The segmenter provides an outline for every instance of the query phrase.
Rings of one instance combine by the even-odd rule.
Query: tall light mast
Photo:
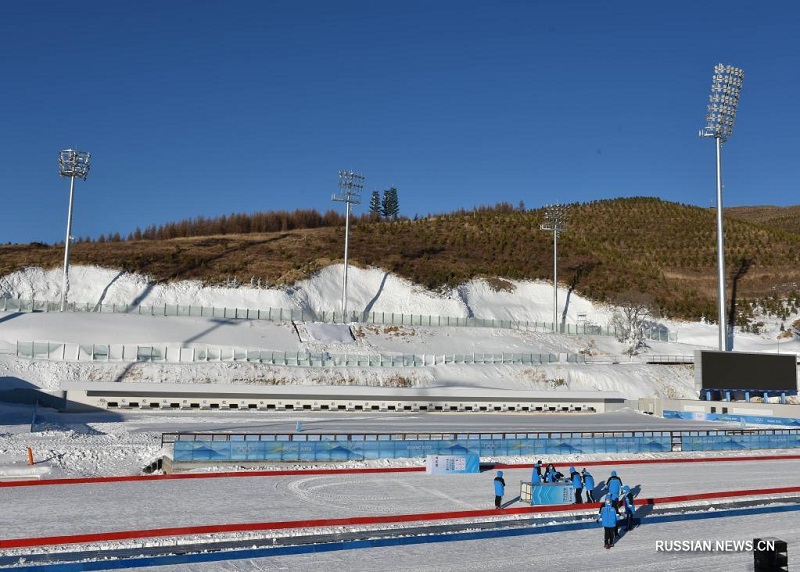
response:
[[[719,351],[728,351],[727,333],[725,311],[724,237],[723,228],[722,178],[721,173],[721,145],[732,135],[738,103],[744,76],[743,70],[729,65],[719,64],[715,66],[705,126],[700,132],[700,136],[714,138],[716,143],[716,189],[718,293]]]

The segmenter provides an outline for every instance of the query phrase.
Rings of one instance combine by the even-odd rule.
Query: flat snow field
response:
[[[294,555],[222,560],[205,563],[183,564],[172,563],[161,566],[144,566],[136,569],[149,572],[173,571],[178,572],[248,572],[281,570],[303,572],[335,570],[353,572],[390,571],[394,572],[557,571],[586,572],[600,571],[619,572],[748,572],[755,570],[753,553],[746,550],[681,550],[682,543],[689,541],[729,542],[730,549],[734,542],[752,541],[756,537],[777,537],[787,542],[791,571],[795,560],[793,548],[800,545],[800,520],[796,511],[780,514],[756,514],[738,517],[687,519],[654,524],[645,523],[626,535],[610,550],[603,549],[603,531],[599,525],[590,529],[459,541],[416,544],[324,552],[312,552]],[[665,551],[663,547],[671,545],[679,550]]]
[[[469,475],[430,475],[420,472],[222,476],[183,479],[20,486],[1,488],[6,509],[0,515],[0,527],[6,539],[210,525],[255,523],[490,509],[493,503],[492,481],[495,470]],[[298,554],[248,557],[247,549],[269,548],[270,538],[310,533],[302,528],[257,533],[244,550],[213,553],[214,562],[181,563],[162,558],[162,565],[139,567],[132,562],[131,569],[192,571],[319,570],[342,569],[358,571],[385,570],[447,571],[505,569],[640,570],[752,570],[753,554],[732,544],[760,537],[778,537],[795,547],[800,539],[800,520],[791,503],[780,505],[793,511],[765,514],[754,508],[730,516],[702,501],[670,518],[651,514],[611,550],[603,550],[601,526],[545,532],[548,518],[513,536],[489,534],[477,539],[431,541],[424,537],[403,540],[401,545],[378,545],[368,542],[338,545],[339,549]],[[736,489],[758,489],[797,485],[800,458],[621,465],[610,463],[590,468],[600,486],[614,469],[641,499]],[[507,483],[506,508],[521,506],[517,497],[520,481],[529,479],[530,468],[505,468],[504,475]],[[681,548],[686,542],[703,540],[716,544],[728,541],[727,549],[702,550]],[[175,541],[157,537],[145,542],[161,546]],[[5,554],[24,554],[25,550]]]

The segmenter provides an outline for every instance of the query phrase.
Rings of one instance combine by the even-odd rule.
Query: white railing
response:
[[[326,367],[420,367],[455,364],[509,364],[532,365],[559,362],[558,354],[511,353],[426,354],[364,353],[292,352],[249,349],[239,347],[198,345],[189,347],[180,347],[164,345],[98,344],[81,344],[31,341],[18,341],[16,345],[16,355],[21,358],[57,361],[167,362],[174,363],[225,362],[246,362],[285,366]]]
[[[301,308],[266,308],[260,309],[229,307],[213,307],[175,304],[146,305],[70,303],[67,309],[74,312],[119,313],[171,317],[208,317],[213,318],[262,320],[276,322],[292,321],[299,322],[350,323],[363,323],[379,325],[444,327],[477,327],[522,330],[543,333],[557,333],[568,335],[617,336],[617,329],[612,326],[605,327],[586,322],[577,324],[561,324],[556,327],[550,322],[455,317],[381,312],[349,312],[345,315],[340,312],[330,311],[317,312]],[[12,298],[0,298],[0,310],[8,312],[40,312],[61,311],[60,303]],[[677,342],[677,333],[667,331],[662,325],[643,330],[644,339],[652,341]]]

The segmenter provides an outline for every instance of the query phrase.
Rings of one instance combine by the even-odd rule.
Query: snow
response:
[[[391,378],[399,374],[412,381],[414,391],[433,387],[481,391],[615,391],[629,399],[642,397],[695,398],[692,367],[651,367],[622,354],[626,346],[608,336],[564,336],[532,331],[493,328],[384,326],[357,324],[346,326],[309,321],[298,325],[300,336],[292,323],[193,317],[168,317],[118,313],[0,312],[0,390],[35,388],[56,392],[64,381],[112,381],[123,383],[259,383],[269,377],[286,388],[301,387],[326,393],[341,385],[392,391]],[[305,428],[338,428],[337,423],[375,430],[388,425],[382,416],[327,416],[298,413],[108,412],[66,414],[31,406],[0,403],[0,479],[135,475],[160,454],[160,433],[183,430],[288,430],[299,419]],[[560,363],[541,366],[481,365],[441,365],[418,368],[301,368],[242,363],[111,363],[29,360],[15,357],[18,340],[81,344],[160,344],[172,348],[218,346],[290,352],[442,354],[499,353],[590,353],[602,363],[591,365]],[[335,264],[288,288],[214,287],[195,282],[156,283],[142,276],[102,268],[73,266],[70,270],[70,301],[97,307],[102,304],[185,305],[259,309],[288,307],[316,313],[340,311],[343,266]],[[552,321],[553,284],[508,281],[508,288],[497,291],[485,280],[476,280],[445,292],[430,292],[380,269],[348,269],[348,309],[357,311],[546,322]],[[208,514],[194,515],[191,501],[178,498],[195,490],[161,484],[109,490],[111,496],[154,500],[129,503],[130,525],[97,521],[110,512],[81,501],[85,492],[60,485],[61,505],[43,504],[46,487],[22,487],[27,503],[44,505],[36,519],[17,521],[17,535],[41,535],[42,520],[59,513],[78,517],[77,521],[98,524],[90,530],[136,528],[137,522],[148,523],[163,494],[184,504],[181,513],[188,523],[217,523],[225,507],[208,508]],[[344,514],[385,513],[392,502],[406,512],[456,509],[461,506],[484,506],[486,483],[471,483],[466,489],[448,490],[455,481],[436,481],[419,476],[391,478],[396,485],[373,495],[381,501],[364,503],[342,492],[337,502]],[[543,563],[586,570],[587,562],[577,554],[551,550],[552,535],[537,535],[520,540],[496,539],[487,542],[498,555],[491,564],[518,570],[535,557],[516,545],[534,550]],[[60,301],[61,271],[30,268],[0,278],[0,297]],[[692,355],[695,349],[716,349],[717,325],[663,320],[659,323],[677,336],[677,342],[650,342],[646,352],[661,355]],[[731,488],[730,463],[720,463],[724,471],[698,469],[687,482],[682,471],[670,471],[668,482],[661,482],[658,474],[642,473],[641,481],[664,493],[688,491],[688,485],[715,490]],[[444,556],[465,543],[442,543],[435,549],[415,548],[368,549],[381,554],[400,552],[404,564],[391,569],[472,570],[483,566],[454,564]],[[799,339],[779,339],[781,320],[764,317],[765,325],[762,335],[736,333],[737,351],[800,353]],[[566,314],[569,325],[584,320],[606,327],[614,309],[571,294]],[[360,550],[319,555],[322,562],[367,571]],[[615,570],[628,570],[644,547],[633,542],[614,549]],[[690,538],[703,537],[703,520],[680,529],[674,524],[658,525],[664,534]],[[773,516],[776,537],[786,531],[793,540],[800,537],[792,516]],[[569,542],[600,544],[600,531],[569,531]],[[676,555],[658,554],[662,570],[690,569],[686,559],[669,560]],[[741,522],[733,522],[713,529],[730,538],[742,537]],[[433,416],[406,416],[406,426],[423,428],[426,422],[443,423]],[[270,520],[297,518],[296,507],[287,506],[271,514]],[[259,562],[226,563],[229,570],[261,570]],[[291,570],[312,567],[301,556],[284,558]],[[271,481],[269,488],[298,488],[302,483],[288,479]],[[784,460],[775,468],[776,482],[798,472],[785,470]],[[352,484],[323,480],[324,486],[346,491]],[[14,496],[15,519],[30,511]],[[73,521],[61,517],[50,524],[56,532]],[[252,509],[249,519],[264,521],[264,513]],[[31,448],[36,464],[27,466],[27,447]],[[581,417],[596,420],[599,427],[615,422],[608,419]],[[737,483],[750,479],[737,468]],[[531,463],[533,459],[515,458],[502,461]],[[753,477],[752,488],[768,486]],[[198,570],[224,569],[217,567],[174,568]],[[567,301],[567,291],[561,289],[558,301]],[[246,486],[235,494],[248,498]],[[556,462],[577,461],[565,456]]]
[[[641,397],[696,398],[692,367],[653,367],[621,354],[626,347],[610,336],[565,336],[533,331],[470,327],[420,327],[310,322],[294,324],[286,322],[198,317],[171,317],[118,313],[0,312],[0,387],[58,391],[64,382],[85,381],[144,384],[161,383],[198,384],[261,384],[268,378],[277,391],[303,388],[325,394],[345,384],[366,391],[392,392],[396,375],[411,381],[411,391],[525,391],[615,392],[633,400]],[[17,341],[46,341],[77,344],[161,344],[171,350],[192,347],[232,347],[282,352],[391,354],[552,353],[557,354],[589,352],[601,363],[590,365],[561,362],[539,366],[451,364],[411,368],[320,368],[276,366],[238,362],[177,363],[149,362],[145,363],[31,360],[15,357]],[[142,276],[102,268],[74,266],[70,269],[69,301],[95,308],[100,305],[163,304],[257,309],[296,308],[319,314],[340,308],[343,265],[334,265],[289,288],[215,287],[193,282],[156,283]],[[30,434],[31,408],[20,407],[22,419],[0,425],[0,465],[25,459],[26,442],[45,448],[44,456],[54,458],[53,472],[61,477],[135,473],[158,453],[157,433],[131,431],[125,415],[108,411],[78,424],[51,413],[53,430],[46,430],[41,412],[38,430]],[[547,321],[552,317],[552,285],[545,282],[504,281],[503,289],[496,290],[480,278],[447,292],[432,292],[378,269],[348,269],[348,303],[351,310],[440,316]],[[0,278],[0,297],[60,301],[61,271],[30,268]],[[695,349],[714,349],[718,339],[716,325],[665,320],[660,324],[677,335],[677,342],[651,342],[644,351],[661,355],[691,355]],[[736,339],[737,350],[748,351],[798,353],[800,340],[779,340],[780,320],[766,319],[763,335],[738,333]],[[601,326],[608,325],[613,308],[570,294],[566,315],[567,324],[583,319]],[[206,418],[165,412],[157,416],[179,423],[204,423]],[[567,301],[567,291],[560,292],[559,300]],[[238,419],[253,421],[242,411]]]

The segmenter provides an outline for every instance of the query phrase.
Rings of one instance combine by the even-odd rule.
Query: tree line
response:
[[[345,222],[345,215],[331,209],[322,214],[315,209],[300,209],[293,211],[281,211],[259,212],[251,214],[238,213],[211,218],[201,216],[176,222],[148,226],[143,230],[137,226],[134,232],[128,234],[126,241],[149,240],[160,240],[217,235],[224,235],[281,232],[295,230],[342,226]],[[392,187],[383,192],[382,198],[378,191],[373,192],[369,207],[369,213],[355,217],[355,221],[394,220],[399,219],[399,202],[396,188]],[[116,232],[100,236],[96,242],[100,243],[124,241],[122,235]],[[92,242],[91,238],[81,238],[77,242]]]

